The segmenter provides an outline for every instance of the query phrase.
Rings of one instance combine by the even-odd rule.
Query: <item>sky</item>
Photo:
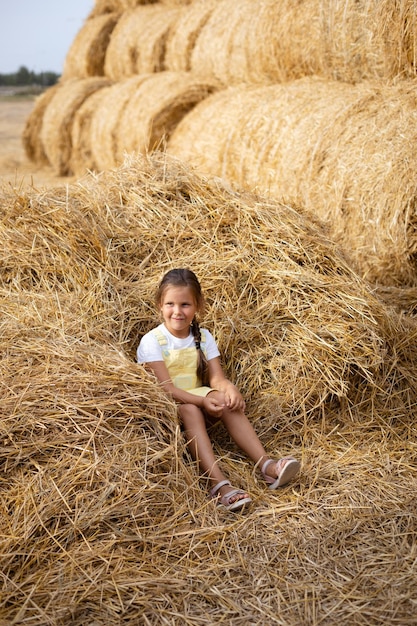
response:
[[[61,74],[62,72],[66,55],[73,41],[95,4],[94,0],[0,0],[0,74],[15,73],[21,66],[25,66],[28,70],[37,73],[49,71]]]

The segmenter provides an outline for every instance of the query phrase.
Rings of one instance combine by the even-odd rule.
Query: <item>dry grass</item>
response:
[[[65,58],[62,80],[66,80],[72,78],[85,78],[93,76],[103,76],[105,57],[111,34],[119,18],[119,13],[106,13],[86,20],[83,26],[74,39]]]
[[[310,217],[283,204],[227,189],[220,181],[200,179],[185,166],[157,155],[127,162],[123,167],[99,176],[90,176],[67,188],[38,192],[2,188],[0,297],[3,350],[2,360],[1,561],[0,621],[5,624],[95,625],[144,624],[281,624],[287,626],[414,624],[416,520],[416,437],[412,414],[416,401],[416,324],[380,304]],[[157,322],[152,301],[155,283],[173,265],[190,265],[200,276],[207,298],[206,322],[217,337],[228,370],[247,396],[249,413],[268,450],[295,453],[304,461],[300,479],[281,492],[269,492],[218,426],[214,431],[216,449],[231,480],[250,489],[255,503],[247,516],[224,515],[207,502],[204,485],[185,452],[173,405],[163,396],[154,380],[132,360],[139,337]]]
[[[326,222],[333,238],[351,254],[360,273],[372,282],[395,286],[416,284],[416,270],[415,199],[417,190],[415,175],[416,112],[414,83],[410,81],[392,85],[377,83],[361,83],[354,87],[345,83],[309,78],[287,84],[259,88],[243,87],[220,91],[201,103],[183,119],[171,137],[168,148],[169,152],[210,174],[224,177],[232,183],[304,206],[311,213]]]

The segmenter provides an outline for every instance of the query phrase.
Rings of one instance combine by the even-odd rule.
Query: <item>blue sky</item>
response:
[[[37,73],[44,71],[52,71],[60,74],[63,68],[64,60],[74,38],[95,4],[94,0],[0,0],[0,74],[15,73],[22,65]]]

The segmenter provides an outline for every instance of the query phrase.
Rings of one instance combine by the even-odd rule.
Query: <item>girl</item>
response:
[[[199,281],[194,273],[187,269],[173,269],[163,277],[156,295],[156,303],[162,315],[163,323],[143,336],[137,351],[137,360],[150,368],[160,382],[163,388],[179,405],[179,413],[191,455],[197,462],[200,470],[209,480],[212,486],[210,494],[218,505],[232,511],[243,509],[252,501],[246,491],[233,488],[222,472],[215,458],[207,430],[210,419],[221,420],[235,442],[260,468],[264,479],[271,489],[285,485],[299,472],[300,463],[292,457],[286,457],[277,461],[270,459],[245,414],[245,403],[239,391],[224,375],[219,358],[220,354],[214,339],[208,330],[200,328],[196,316],[203,311],[204,300]]]

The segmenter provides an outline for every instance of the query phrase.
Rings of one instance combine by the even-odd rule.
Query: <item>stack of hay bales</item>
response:
[[[84,178],[71,186],[38,192],[1,188],[0,253],[0,298],[3,347],[1,366],[2,516],[0,619],[1,623],[96,624],[153,624],[275,623],[275,616],[285,614],[286,625],[325,622],[329,615],[342,623],[381,623],[388,618],[405,626],[414,607],[416,450],[412,411],[417,401],[415,344],[416,324],[382,305],[351,269],[335,245],[305,211],[228,188],[219,180],[204,180],[181,163],[156,153],[152,159],[126,160],[124,167]],[[228,373],[241,388],[248,402],[248,412],[267,449],[280,454],[293,452],[304,461],[301,477],[281,493],[269,491],[220,427],[213,432],[216,452],[232,481],[249,489],[255,502],[247,516],[222,514],[206,497],[206,485],[187,456],[177,420],[176,408],[133,357],[140,336],[159,321],[153,302],[154,288],[167,268],[191,265],[200,277],[207,299],[207,322],[217,338]]]
[[[120,149],[107,155],[108,161],[122,163],[125,151],[148,152],[164,145],[178,123],[194,106],[217,88],[216,80],[201,79],[190,72],[170,70],[166,63],[167,41],[175,31],[177,22],[182,18],[188,3],[183,1],[147,2],[127,1],[97,2],[74,41],[67,55],[62,76],[58,85],[38,99],[26,123],[23,139],[27,157],[43,165],[47,160],[58,176],[81,175],[88,169],[98,170],[106,157],[104,153],[117,135]],[[119,103],[132,102],[128,119],[119,131],[118,119],[114,111],[114,100],[116,92],[120,92]],[[117,126],[110,129],[109,117]],[[139,86],[148,78],[146,89]],[[92,156],[99,153],[99,162]],[[106,87],[115,86],[111,93]],[[71,91],[79,95],[71,97]]]
[[[64,108],[57,92],[46,105],[41,97],[28,120],[25,143],[28,156],[43,163],[46,157],[57,173],[82,175],[88,168],[96,171],[122,163],[125,152],[146,152],[163,148],[207,174],[226,177],[231,184],[303,206],[326,223],[332,236],[352,256],[358,272],[377,285],[416,287],[417,281],[415,254],[415,157],[413,148],[416,111],[414,102],[417,14],[414,0],[301,0],[266,0],[259,4],[249,0],[169,0],[154,2],[135,0],[98,0],[68,53],[59,90],[65,91],[68,81],[91,81],[86,101],[106,84],[95,79],[108,79],[115,89],[78,106],[85,108],[74,124],[76,110]],[[59,128],[64,121],[70,136],[65,136],[66,147],[44,132],[39,117]],[[137,89],[129,94],[130,113],[122,113],[127,92],[133,88],[138,77]],[[113,106],[116,91],[122,94],[115,116]]]

